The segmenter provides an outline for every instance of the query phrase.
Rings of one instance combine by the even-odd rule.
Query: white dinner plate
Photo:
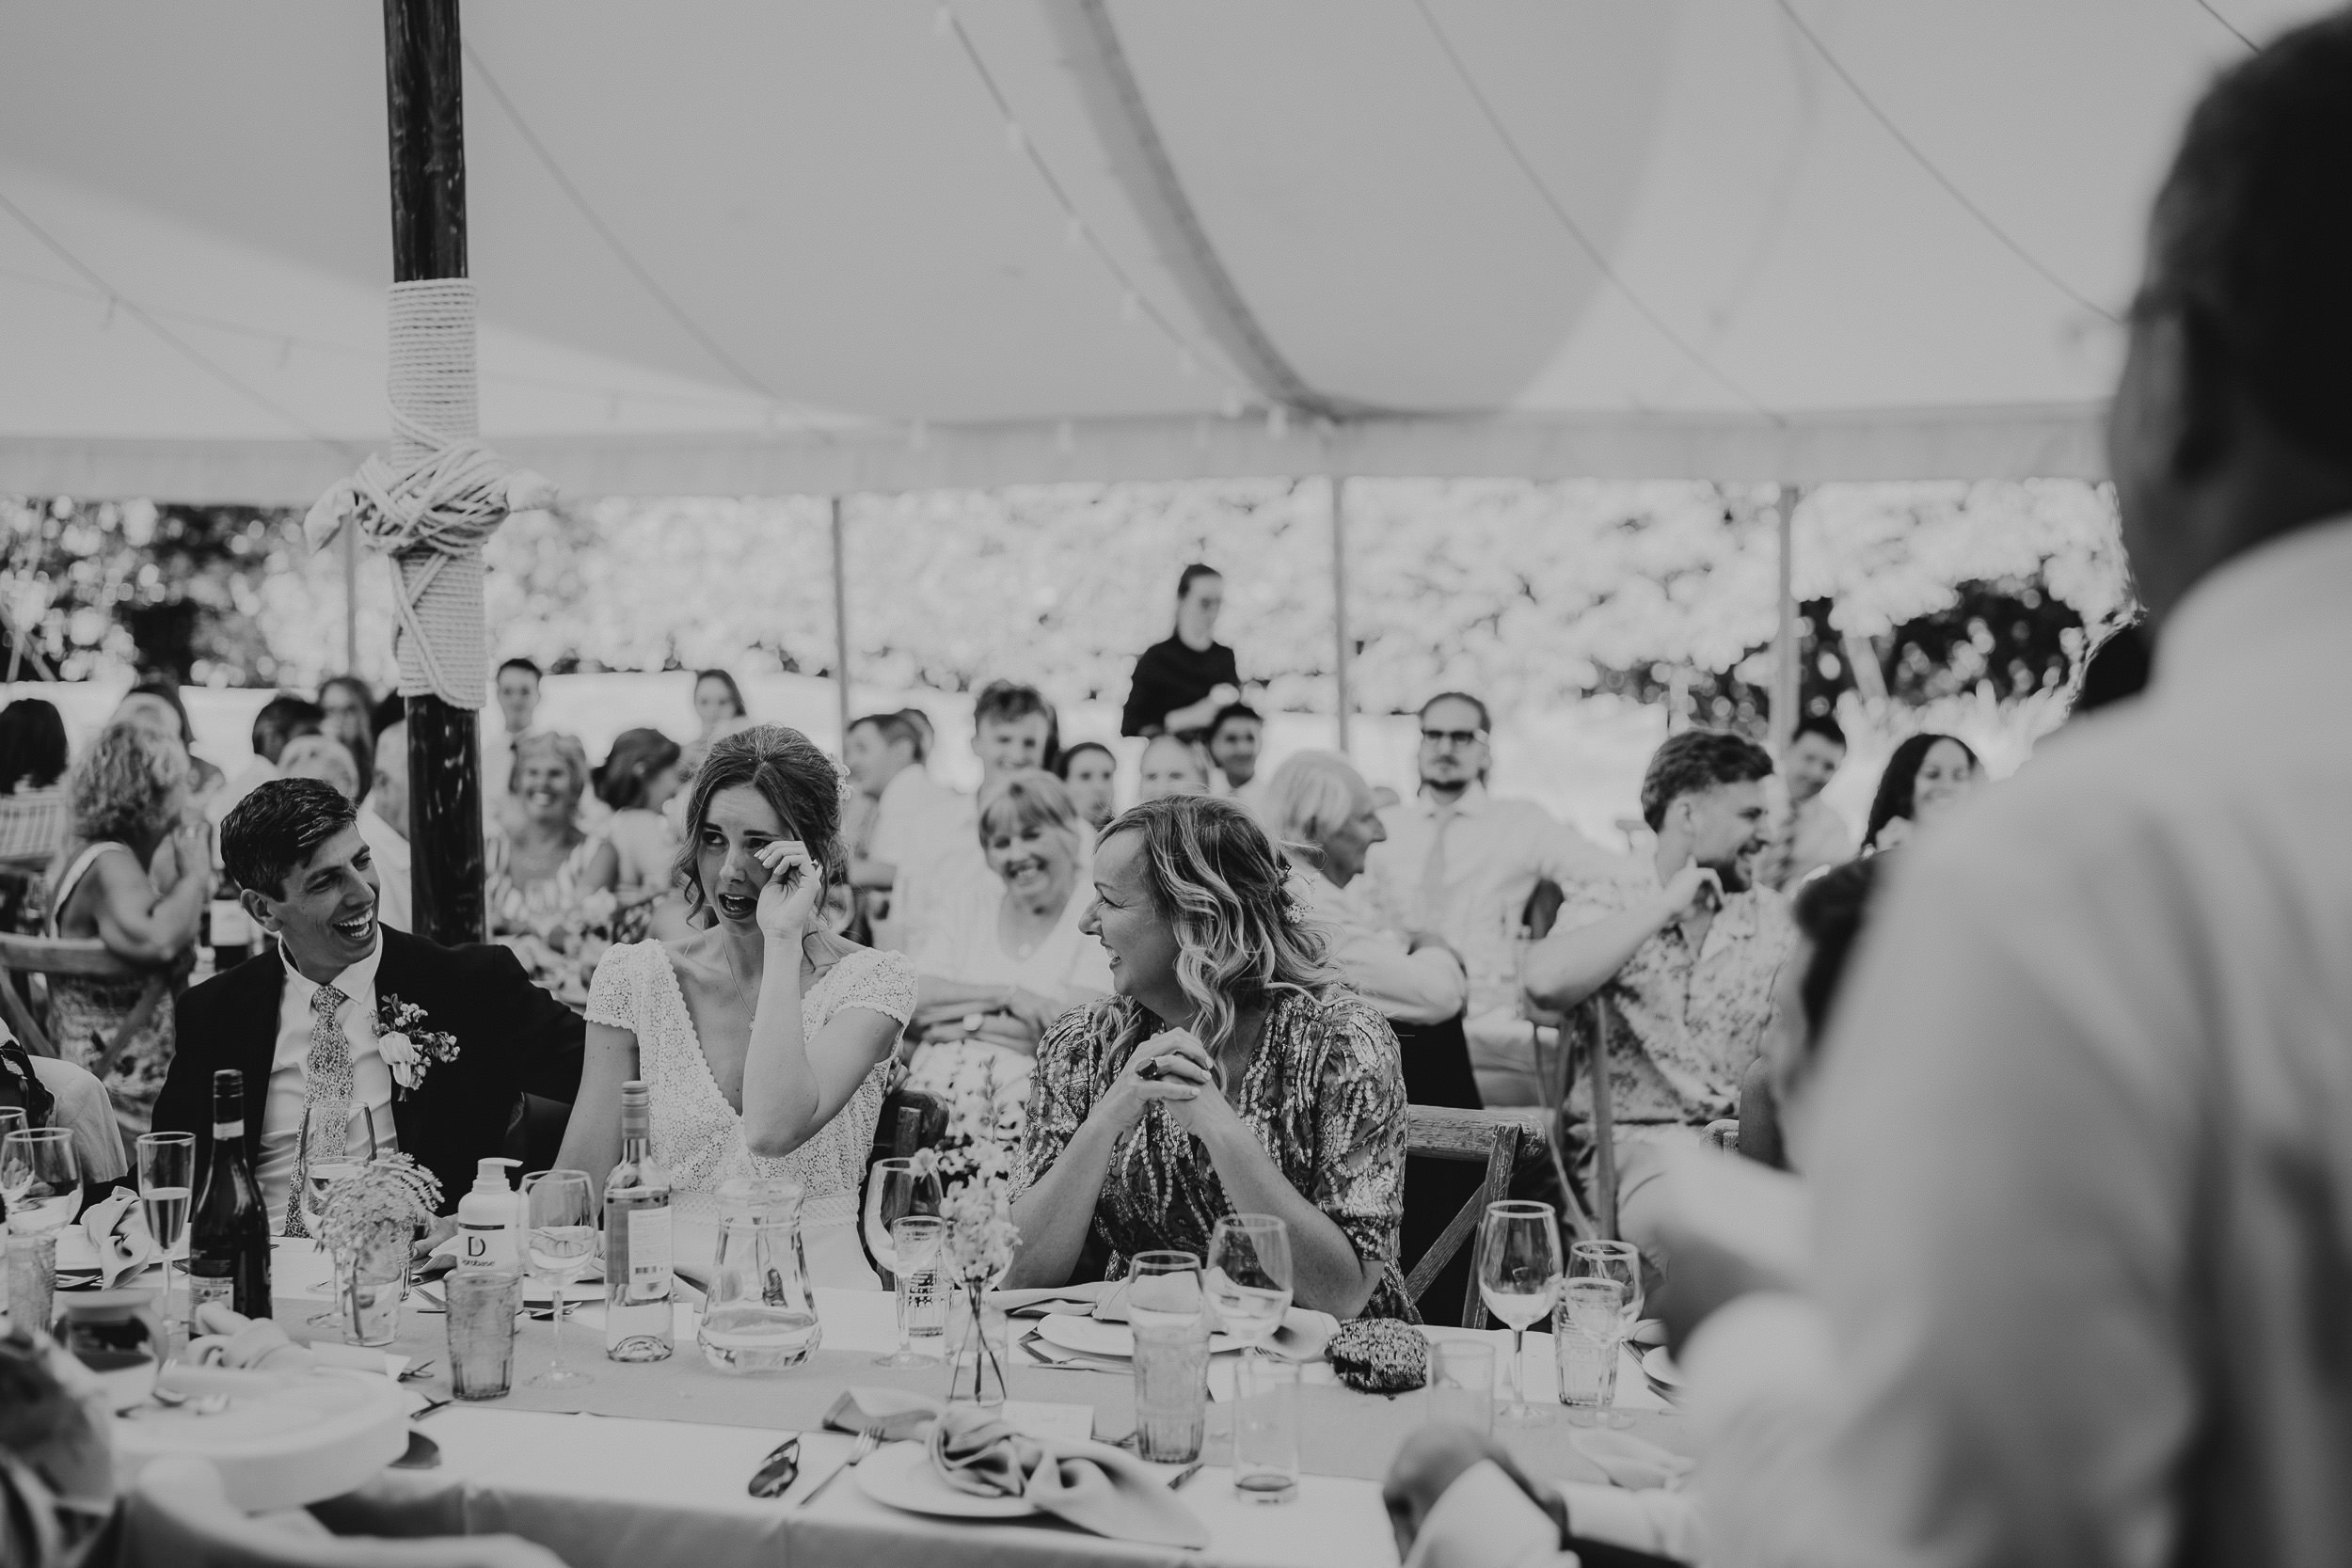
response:
[[[902,1511],[941,1517],[993,1519],[1025,1517],[1038,1512],[1025,1498],[977,1495],[958,1489],[940,1477],[931,1465],[927,1441],[886,1444],[852,1470],[852,1479],[870,1498]]]
[[[1667,1347],[1661,1345],[1650,1349],[1640,1357],[1640,1364],[1646,1375],[1665,1387],[1678,1389],[1683,1386],[1683,1381],[1672,1359]]]
[[[1052,1312],[1041,1321],[1038,1330],[1039,1337],[1062,1349],[1087,1355],[1132,1361],[1134,1354],[1134,1335],[1130,1324],[1105,1323],[1090,1318]],[[1213,1354],[1243,1349],[1244,1341],[1221,1332],[1211,1337],[1209,1348]]]

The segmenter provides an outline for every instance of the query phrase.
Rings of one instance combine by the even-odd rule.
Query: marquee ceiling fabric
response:
[[[2248,45],[2317,8],[2277,0],[1140,0],[495,1],[464,9],[471,273],[480,287],[483,434],[509,456],[583,494],[746,493],[1318,472],[1799,480],[2092,474],[2148,199],[2197,90]],[[0,489],[303,503],[384,439],[384,301],[389,257],[380,8],[311,0],[24,2],[0,9]]]

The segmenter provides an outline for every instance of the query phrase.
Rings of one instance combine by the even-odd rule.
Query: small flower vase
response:
[[[975,1404],[992,1409],[1001,1407],[1007,1399],[1005,1368],[1009,1359],[1009,1320],[1004,1307],[988,1302],[987,1293],[996,1283],[993,1277],[982,1275],[961,1278],[955,1284],[949,1338],[954,1348],[948,1361],[950,1372],[948,1402]]]
[[[336,1249],[333,1254],[334,1285],[338,1313],[352,1344],[378,1347],[390,1344],[397,1336],[400,1302],[405,1289],[413,1227],[396,1218],[370,1227],[355,1246]]]

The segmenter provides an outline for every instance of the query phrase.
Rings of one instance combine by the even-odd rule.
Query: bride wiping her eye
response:
[[[826,890],[847,882],[840,775],[831,759],[797,730],[757,724],[717,741],[694,776],[676,873],[690,914],[686,935],[614,946],[598,964],[590,991],[583,1077],[558,1164],[587,1172],[599,1187],[618,1157],[620,1085],[641,1078],[651,1089],[654,1152],[670,1170],[683,1254],[715,1214],[718,1187],[733,1176],[789,1177],[803,1189],[803,1228],[812,1275],[818,1285],[871,1285],[853,1230],[858,1190],[897,1041],[916,1003],[913,972],[903,956],[866,949],[827,929]]]

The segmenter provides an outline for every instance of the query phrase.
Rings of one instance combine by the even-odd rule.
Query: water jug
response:
[[[697,1339],[709,1365],[721,1370],[746,1374],[781,1370],[803,1361],[820,1343],[821,1330],[809,1290],[799,1220],[803,1196],[798,1184],[787,1180],[739,1178],[724,1181],[719,1189],[720,1219],[714,1274]]]

